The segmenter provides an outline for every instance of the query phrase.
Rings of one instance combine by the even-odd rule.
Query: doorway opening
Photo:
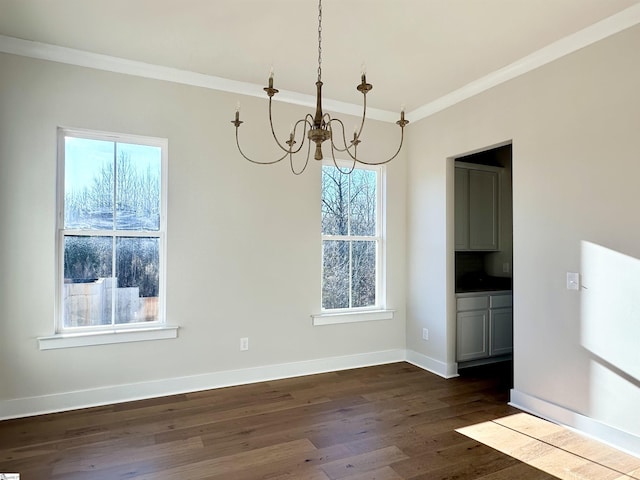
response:
[[[460,374],[471,373],[472,368],[491,364],[502,363],[502,367],[494,370],[508,376],[508,383],[513,384],[512,362],[513,354],[513,290],[512,286],[513,268],[512,145],[507,144],[454,159],[455,175],[454,207],[455,213],[455,284],[456,306],[456,360]]]

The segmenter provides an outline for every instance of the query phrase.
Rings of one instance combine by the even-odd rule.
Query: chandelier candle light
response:
[[[370,162],[357,158],[357,149],[364,126],[366,114],[366,95],[374,87],[366,81],[366,72],[363,65],[361,76],[361,83],[356,86],[357,90],[363,94],[363,112],[360,127],[356,126],[354,130],[353,137],[347,144],[344,125],[340,119],[333,118],[322,110],[322,82],[321,78],[322,54],[322,0],[319,0],[318,11],[318,73],[316,85],[316,108],[315,115],[308,114],[302,119],[298,120],[291,126],[288,138],[284,143],[286,147],[278,139],[275,133],[272,120],[272,99],[279,91],[273,87],[274,76],[272,67],[269,75],[268,84],[264,89],[269,98],[269,121],[272,134],[277,145],[284,153],[282,157],[269,161],[259,161],[249,158],[241,149],[238,136],[238,130],[243,121],[240,120],[240,106],[238,102],[235,114],[235,118],[231,123],[235,125],[236,144],[241,155],[250,162],[260,164],[274,164],[280,162],[288,156],[290,160],[290,166],[293,173],[299,175],[305,170],[309,162],[311,142],[315,142],[315,149],[314,160],[323,160],[322,143],[329,139],[331,148],[331,154],[334,164],[338,167],[334,152],[346,153],[352,161],[351,169],[342,173],[351,173],[357,163],[369,165],[379,165],[388,163],[398,155],[402,147],[404,136],[404,128],[409,122],[405,117],[404,107],[401,108],[400,119],[395,123],[401,127],[400,143],[396,152],[389,159],[379,162]],[[293,156],[301,150],[307,138],[309,139],[306,160],[299,171],[294,168]],[[343,147],[339,147],[334,141],[334,132],[341,137]],[[296,147],[296,134],[297,130],[302,130],[300,145]]]

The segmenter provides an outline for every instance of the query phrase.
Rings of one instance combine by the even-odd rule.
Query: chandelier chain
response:
[[[319,11],[318,16],[318,81],[321,81],[321,77],[322,69],[321,71],[322,55],[322,49],[321,45],[322,39],[321,35],[322,31],[322,9],[321,0],[320,0],[318,8]]]

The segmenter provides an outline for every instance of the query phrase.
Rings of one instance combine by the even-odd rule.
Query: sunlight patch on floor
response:
[[[582,480],[640,480],[640,459],[588,438],[555,424],[525,413],[519,413],[498,419],[458,429],[456,431],[488,446],[561,479]]]

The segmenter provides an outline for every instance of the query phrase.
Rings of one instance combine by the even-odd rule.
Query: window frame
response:
[[[321,225],[320,297],[320,314],[312,315],[314,325],[323,325],[339,323],[346,323],[373,320],[389,319],[393,317],[393,312],[386,309],[386,165],[373,165],[357,164],[354,169],[372,171],[376,172],[376,231],[374,236],[350,235],[335,235],[323,234]],[[323,307],[324,247],[325,240],[368,241],[376,241],[376,269],[375,304],[362,307],[354,307],[327,309]],[[354,162],[325,160],[321,166],[337,167],[344,172],[351,171]],[[320,220],[322,226],[322,203],[323,199],[322,184],[323,171],[321,171]],[[351,290],[348,295],[351,297]]]
[[[164,138],[152,137],[73,128],[59,127],[57,135],[56,224],[56,274],[55,333],[53,337],[43,337],[39,339],[41,349],[112,343],[118,343],[122,341],[137,341],[158,338],[174,338],[177,334],[177,327],[168,326],[166,320],[166,246],[168,167],[168,139]],[[160,181],[160,214],[158,230],[117,230],[115,224],[111,230],[65,228],[65,181],[66,147],[65,139],[68,137],[146,146],[159,147],[161,152]],[[64,327],[64,251],[65,237],[75,235],[94,237],[112,238],[115,244],[118,238],[133,238],[137,237],[158,238],[159,245],[158,272],[159,273],[157,319],[152,321],[129,323],[114,323],[103,325]],[[65,338],[66,342],[51,342],[57,338]],[[95,338],[84,341],[78,338],[84,336]]]

